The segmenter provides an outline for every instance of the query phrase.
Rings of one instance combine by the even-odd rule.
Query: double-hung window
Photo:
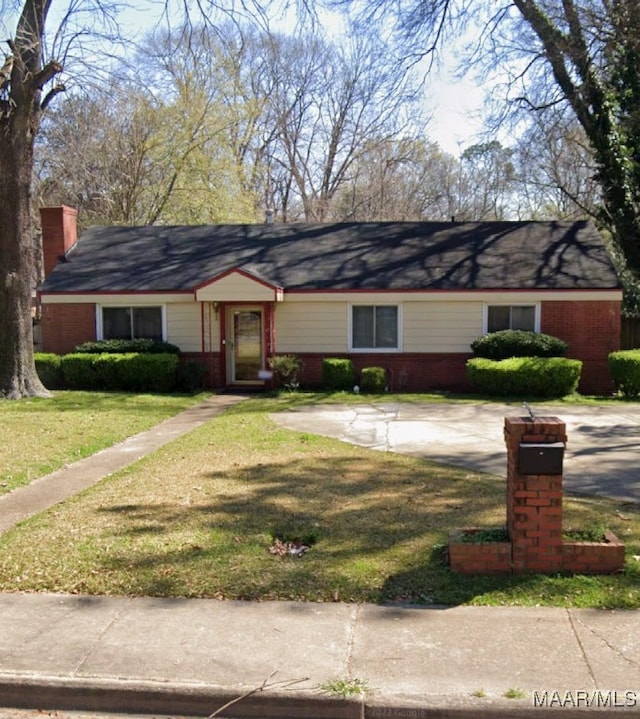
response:
[[[101,316],[102,339],[142,339],[163,340],[163,312],[161,306],[141,306],[137,307],[101,307]]]
[[[510,329],[517,330],[538,331],[538,309],[537,305],[488,305],[486,316],[486,332],[493,332]]]
[[[395,305],[351,305],[351,350],[375,350],[390,351],[399,349],[400,345],[399,328],[399,307]]]

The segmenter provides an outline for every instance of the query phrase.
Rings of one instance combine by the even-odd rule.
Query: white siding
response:
[[[249,277],[237,272],[233,272],[199,289],[196,293],[197,300],[204,301],[246,302],[273,301],[277,298],[275,289]]]
[[[470,342],[482,333],[483,311],[483,302],[410,301],[402,303],[401,317],[403,324],[401,330],[402,352],[470,352]],[[350,306],[347,302],[337,302],[333,299],[327,302],[304,302],[298,305],[294,300],[276,305],[276,332],[277,352],[345,352],[348,348],[348,314]],[[381,294],[366,298],[372,304],[390,304],[390,298]]]
[[[200,303],[190,303],[171,303],[166,305],[167,331],[167,341],[176,345],[184,352],[198,352],[202,349]]]
[[[482,334],[483,320],[483,303],[475,301],[471,302],[441,302],[406,302],[403,306],[404,327],[403,348],[405,352],[470,352],[470,344],[473,339]]]
[[[277,353],[296,352],[347,352],[347,302],[305,302],[301,304],[291,301],[277,304],[275,308],[276,340],[276,349]]]

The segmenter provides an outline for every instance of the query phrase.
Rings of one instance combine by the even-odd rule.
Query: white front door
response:
[[[259,372],[264,366],[263,337],[263,313],[261,308],[253,307],[229,307],[227,318],[227,356],[228,378],[231,383],[256,383],[260,381]]]

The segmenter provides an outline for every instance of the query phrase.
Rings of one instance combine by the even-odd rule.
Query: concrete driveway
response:
[[[521,404],[466,403],[444,404],[417,404],[397,402],[370,404],[364,402],[357,405],[321,405],[298,408],[271,415],[278,424],[289,429],[332,437],[372,449],[402,453],[441,463],[464,467],[506,477],[506,450],[503,437],[504,417],[510,415],[522,415],[526,413]],[[554,415],[566,423],[568,439],[564,465],[564,486],[567,491],[584,494],[606,496],[640,503],[640,402],[616,406],[554,406],[534,405],[533,409],[537,416]]]

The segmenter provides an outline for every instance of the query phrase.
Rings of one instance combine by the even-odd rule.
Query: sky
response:
[[[479,141],[478,133],[482,130],[482,123],[479,116],[483,98],[483,90],[470,79],[460,80],[455,77],[452,69],[453,61],[453,52],[443,52],[443,65],[439,72],[435,70],[430,74],[425,83],[425,110],[431,118],[428,128],[428,139],[437,143],[444,151],[457,157],[468,147]],[[133,25],[139,25],[142,33],[145,26],[149,27],[151,18],[149,11],[132,8],[128,12],[128,21]],[[320,19],[323,27],[330,28],[332,34],[340,34],[343,25],[338,16],[320,11]],[[282,21],[282,27],[289,31],[296,21],[290,18]],[[157,0],[159,8],[164,4],[164,0]]]
[[[427,78],[425,84],[425,110],[431,118],[428,128],[428,139],[437,142],[443,150],[457,157],[468,147],[479,141],[478,134],[482,128],[482,123],[479,117],[483,92],[470,78],[462,81],[455,77],[451,69],[452,61],[452,53],[446,53],[442,68],[438,71],[433,71]],[[133,3],[121,18],[128,30],[139,29],[141,35],[156,22],[164,6],[165,0],[150,0],[151,6],[157,9],[155,13],[146,2],[142,10]],[[321,19],[323,26],[339,31],[340,21],[323,13]],[[5,16],[0,21],[0,26],[10,33],[14,31],[15,18]],[[285,20],[283,26],[290,29],[292,25],[291,20]],[[64,3],[58,8],[65,9]],[[179,7],[182,3],[175,0]]]
[[[483,90],[470,80],[460,80],[452,76],[451,72],[446,69],[426,82],[425,90],[425,105],[432,118],[428,126],[429,139],[438,143],[443,150],[457,157],[468,147],[480,141],[478,135],[482,129],[482,123],[479,116],[483,100]]]

